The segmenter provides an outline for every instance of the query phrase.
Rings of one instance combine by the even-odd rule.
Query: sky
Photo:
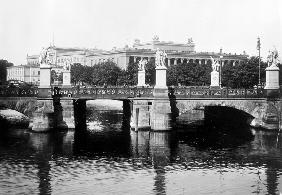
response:
[[[136,38],[143,42],[150,42],[154,35],[158,35],[161,41],[171,41],[179,43],[186,43],[191,36],[196,45],[195,49],[198,53],[202,51],[217,52],[222,48],[224,52],[242,54],[244,50],[251,56],[259,54],[256,49],[257,37],[261,38],[261,55],[265,61],[268,51],[275,47],[278,51],[281,59],[282,53],[282,0],[24,0],[0,0],[0,59],[5,59],[17,65],[26,64],[26,55],[39,54],[42,48],[48,46],[54,41],[55,46],[62,47],[73,47],[107,49],[118,47],[131,46]]]

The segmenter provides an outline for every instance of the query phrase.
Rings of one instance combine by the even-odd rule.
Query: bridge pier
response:
[[[86,100],[82,99],[77,99],[73,101],[74,109],[75,128],[77,130],[81,131],[86,130]]]
[[[151,111],[151,129],[155,131],[167,131],[172,129],[172,116],[171,107],[169,99],[155,99],[153,102],[152,108]]]
[[[171,107],[169,99],[156,99],[140,100],[134,99],[133,101],[132,108],[131,121],[130,125],[133,130],[137,131],[144,130],[163,131],[167,131],[172,129],[172,118]]]
[[[37,100],[36,102],[37,106],[36,104],[37,110],[33,113],[33,117],[32,130],[38,132],[45,132],[56,129],[58,130],[74,128],[75,127],[74,120],[74,107],[72,101],[72,100],[63,100],[58,97],[53,97],[55,98],[44,100]]]
[[[142,130],[147,130],[151,128],[151,119],[150,114],[152,102],[147,100],[133,100],[131,117],[131,121],[130,123],[131,129],[134,129],[135,131]]]
[[[36,110],[33,114],[32,130],[38,132],[44,132],[49,131],[54,128],[54,123],[55,125],[54,118],[54,113],[53,100],[37,100],[36,104],[37,109]]]
[[[61,104],[60,106],[62,107],[62,111],[58,113],[61,113],[62,115],[62,121],[64,121],[65,125],[66,123],[68,129],[73,129],[75,128],[74,113],[74,104],[72,99],[60,99],[60,104]]]
[[[124,125],[128,126],[130,124],[130,120],[132,111],[132,102],[129,100],[123,100],[123,121]]]

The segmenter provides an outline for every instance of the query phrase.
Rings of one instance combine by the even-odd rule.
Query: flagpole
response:
[[[257,47],[259,54],[259,78],[258,85],[261,86],[261,79],[260,68],[261,64],[260,51],[261,46],[260,42],[260,38],[258,36]]]

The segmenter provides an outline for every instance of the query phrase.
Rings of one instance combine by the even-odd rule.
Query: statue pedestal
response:
[[[145,70],[139,70],[138,73],[138,82],[137,86],[139,87],[146,86],[145,81]]]
[[[43,63],[45,64],[40,64],[40,83],[38,88],[39,92],[39,97],[51,97],[51,66],[48,64],[47,64]]]
[[[166,82],[166,74],[167,68],[165,67],[156,67],[155,72],[156,70],[156,82],[153,92],[154,97],[168,97],[168,88]]]
[[[41,64],[40,67],[40,83],[39,88],[50,88],[51,86],[51,66],[47,64]]]
[[[265,71],[266,71],[266,83],[265,88],[267,97],[274,97],[279,96],[279,87],[280,89],[279,82],[279,68],[274,64],[270,65],[272,66],[267,67]]]
[[[63,70],[62,74],[63,72],[63,87],[71,87],[71,72],[68,70]]]
[[[220,87],[219,80],[219,72],[214,70],[214,71],[211,72],[211,85],[209,86],[214,87]]]

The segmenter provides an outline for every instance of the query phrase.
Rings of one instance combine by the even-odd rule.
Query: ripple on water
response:
[[[74,137],[72,142],[66,142],[64,133],[35,135],[26,133],[22,134],[18,133],[7,137],[7,141],[0,143],[0,189],[2,194],[47,194],[51,192],[55,194],[249,194],[253,193],[264,194],[271,194],[271,189],[275,193],[282,182],[282,154],[281,139],[277,141],[277,135],[267,134],[265,138],[263,133],[259,132],[254,138],[234,146],[224,146],[224,140],[213,139],[208,141],[200,135],[195,136],[187,134],[185,139],[177,139],[172,141],[162,134],[155,133],[150,137],[150,132],[140,133],[133,133],[119,127],[121,123],[121,116],[113,117],[109,111],[105,114],[99,113],[90,117],[90,124],[93,128],[88,128],[87,134],[81,138]]]

